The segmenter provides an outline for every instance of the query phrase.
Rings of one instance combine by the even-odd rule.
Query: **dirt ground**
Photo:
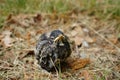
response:
[[[84,15],[80,13],[70,12],[63,14],[55,14],[57,13],[49,14],[44,13],[36,14],[24,14],[14,15],[10,14],[4,23],[4,24],[0,32],[0,80],[119,80],[120,78],[120,40],[117,36],[118,31],[117,33],[115,30],[116,22],[115,20],[106,20],[104,21],[99,19],[95,17],[91,17]],[[63,67],[63,69],[58,72],[52,73],[50,73],[40,68],[37,64],[34,54],[34,50],[38,39],[41,34],[47,32],[51,31],[57,29],[58,29],[62,31],[70,38],[72,49],[72,53],[70,57],[67,62],[68,62],[69,66],[67,67]],[[66,63],[65,66],[67,65]]]

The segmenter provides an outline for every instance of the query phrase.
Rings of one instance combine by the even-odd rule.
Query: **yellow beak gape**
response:
[[[54,39],[54,42],[62,41],[65,37],[62,35],[60,35]]]

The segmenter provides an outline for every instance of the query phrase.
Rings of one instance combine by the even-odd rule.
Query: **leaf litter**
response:
[[[38,14],[22,14],[16,15],[10,14],[6,20],[2,29],[0,33],[0,64],[0,79],[9,79],[14,80],[18,79],[22,80],[23,79],[27,80],[29,79],[33,80],[40,79],[51,79],[49,80],[58,79],[66,79],[70,80],[77,79],[94,80],[97,76],[99,80],[102,77],[106,79],[109,78],[109,80],[116,80],[120,78],[120,71],[119,67],[120,61],[119,49],[118,51],[120,45],[116,36],[115,30],[114,25],[115,27],[115,21],[108,21],[104,22],[96,19],[96,17],[91,17],[84,15],[80,13],[68,12],[69,13],[59,14],[54,13],[52,14],[48,14],[44,13]],[[38,67],[37,63],[34,57],[34,49],[37,41],[40,35],[45,32],[48,32],[55,29],[59,29],[69,36],[73,50],[71,55],[67,62],[69,66],[60,73],[60,72],[53,73],[49,73],[45,71]]]

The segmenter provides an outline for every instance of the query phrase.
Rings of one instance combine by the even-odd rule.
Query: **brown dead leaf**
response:
[[[91,76],[89,72],[90,71],[84,70],[83,70],[79,76],[80,77],[84,77],[85,80],[92,80]]]
[[[56,13],[50,14],[49,14],[45,16],[51,20],[51,21],[56,20],[58,19],[58,15]]]
[[[19,38],[23,38],[21,34],[19,33],[21,32],[15,31],[15,36]]]
[[[16,24],[21,26],[22,27],[29,27],[31,25],[35,25],[35,22],[40,22],[41,20],[41,15],[39,13],[37,16],[30,14],[24,14],[14,15],[10,14],[6,20],[6,24],[10,25],[11,24]]]
[[[34,55],[34,49],[24,49],[23,51],[19,53],[19,59],[23,59],[25,57],[29,55]]]
[[[11,14],[9,14],[6,20],[10,20],[11,19],[13,15]]]
[[[112,43],[117,44],[118,42],[118,38],[113,38],[109,39]]]
[[[45,31],[41,29],[36,31],[36,35],[40,34],[44,32]]]
[[[29,80],[33,79],[34,75],[32,72],[32,74],[25,72],[24,73],[24,80]]]
[[[74,28],[71,32],[71,36],[73,37],[73,41],[75,41],[75,43],[77,46],[81,45],[84,37],[83,38],[84,34],[83,31],[81,27],[78,27],[80,26],[76,23],[77,24],[73,24],[71,27],[71,28],[75,27]]]
[[[80,26],[79,24],[75,23],[73,24],[72,24],[71,28],[75,28],[71,31],[71,36],[79,36],[77,35],[81,36],[84,36],[84,34],[83,30]]]
[[[8,30],[5,31],[1,34],[5,37],[2,39],[3,44],[4,42],[5,47],[9,47],[13,45],[11,44],[12,42],[12,38],[9,36],[11,36],[11,32]]]
[[[119,64],[115,66],[114,69],[114,70],[119,71],[120,71],[120,64]]]
[[[73,38],[73,41],[75,41],[75,45],[79,46],[80,45],[82,44],[82,40],[83,40],[81,37],[77,36]]]
[[[9,61],[9,63],[13,63],[16,57],[14,53],[11,51],[4,51],[3,55],[1,56],[0,57],[0,61],[1,59],[4,63],[5,60],[5,62]],[[9,49],[9,48],[8,47],[8,49]]]
[[[72,62],[69,64],[73,70],[77,70],[84,67],[88,64],[90,63],[90,59],[86,58],[87,59],[77,59]]]
[[[11,24],[15,24],[23,26],[26,26],[26,23],[24,23],[25,19],[24,21],[25,17],[24,15],[20,15],[16,16],[11,14],[7,17],[6,22],[6,24],[10,25]]]
[[[12,14],[9,14],[6,20],[7,25],[8,24],[12,24],[16,23],[16,18],[15,20]]]
[[[31,37],[31,33],[29,31],[24,37],[25,39],[29,41]]]
[[[85,40],[89,43],[93,43],[97,40],[96,39],[92,39],[91,37],[85,37]]]
[[[79,33],[77,31],[73,30],[72,32],[71,30],[71,35],[74,36],[75,36]]]
[[[5,37],[2,35],[0,35],[0,42],[2,39],[3,38]]]
[[[33,17],[35,23],[36,22],[40,22],[41,20],[41,14],[37,14],[37,16]]]

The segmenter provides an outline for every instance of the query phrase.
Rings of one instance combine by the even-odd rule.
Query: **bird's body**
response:
[[[50,70],[55,67],[58,60],[59,61],[61,62],[67,59],[67,57],[69,57],[71,53],[71,50],[70,45],[68,41],[68,37],[65,35],[59,30],[55,30],[50,33],[49,34],[45,33],[41,35],[39,40],[36,46],[36,49],[35,54],[37,61],[38,59],[38,64],[44,69],[48,71],[52,71]]]

